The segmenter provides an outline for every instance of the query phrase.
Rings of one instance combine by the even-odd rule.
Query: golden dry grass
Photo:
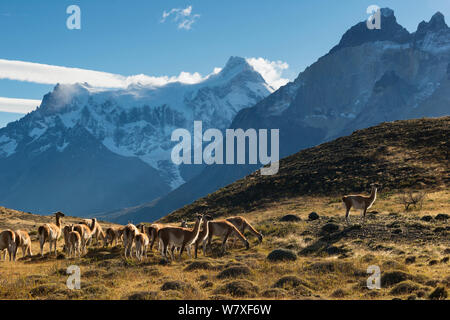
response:
[[[142,262],[123,258],[122,247],[112,248],[91,247],[88,254],[80,259],[68,259],[61,255],[58,259],[52,256],[25,258],[15,262],[0,262],[0,299],[225,299],[255,298],[262,299],[358,299],[427,298],[436,287],[443,286],[448,290],[450,279],[448,260],[450,252],[449,224],[444,220],[421,221],[421,216],[450,212],[450,193],[447,189],[428,193],[422,210],[405,212],[397,194],[380,194],[377,201],[371,209],[378,214],[370,213],[364,226],[349,228],[345,225],[343,217],[344,211],[339,199],[323,197],[300,197],[281,200],[269,206],[245,213],[245,217],[265,235],[263,243],[258,245],[255,238],[250,235],[251,247],[247,252],[240,243],[222,256],[218,253],[219,239],[213,243],[213,256],[203,257],[202,252],[196,261],[208,269],[185,270],[193,261],[184,253],[183,258],[166,265],[162,264],[160,253],[155,250]],[[378,265],[383,275],[389,276],[390,271],[400,270],[408,274],[410,283],[403,284],[394,290],[395,285],[385,286],[378,290],[369,290],[366,286],[368,265]],[[32,231],[47,218],[1,209],[0,224],[3,229],[21,227]],[[65,284],[68,277],[65,272],[69,265],[78,265],[81,269],[81,290],[68,290]],[[272,262],[265,259],[272,250],[279,248],[290,249],[298,255],[297,261],[281,262]],[[228,278],[217,278],[220,272],[232,266],[247,266],[251,273]],[[333,223],[339,226],[339,231],[333,235],[324,234],[321,229],[326,223]],[[279,218],[287,214],[295,214],[301,218],[301,222],[280,222]],[[307,221],[308,215],[312,210],[320,214],[320,220]],[[359,213],[351,212],[352,224],[359,225]],[[40,252],[37,241],[33,239],[33,254]],[[332,246],[339,251],[330,254],[326,250]],[[414,262],[406,264],[406,258],[416,257]],[[282,285],[276,284],[280,279],[287,276],[295,277],[283,279]],[[63,240],[60,240],[58,251],[62,251]]]

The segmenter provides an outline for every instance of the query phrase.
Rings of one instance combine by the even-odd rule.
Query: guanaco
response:
[[[231,222],[243,235],[246,229],[247,229],[258,238],[259,242],[261,243],[263,239],[263,235],[256,230],[248,221],[248,220],[241,216],[233,216],[235,217],[230,217],[225,219],[230,222]],[[235,235],[232,246],[234,246],[234,245],[237,238]]]
[[[209,215],[205,215],[205,222],[202,229],[199,234],[197,241],[194,244],[194,257],[197,258],[198,247],[202,244],[203,244],[203,251],[204,257],[206,254],[206,242],[209,232],[209,223],[212,219],[213,218]]]
[[[81,223],[86,225],[90,227],[92,235],[87,245],[91,245],[91,241],[92,243],[94,238],[96,240],[95,244],[98,246],[101,240],[103,243],[106,236],[100,224],[95,219],[96,223],[94,225],[94,219],[84,219]]]
[[[139,231],[136,226],[130,223],[124,228],[123,233],[123,237],[124,251],[125,259],[129,255],[131,259],[132,255],[132,249],[134,241],[135,238],[138,233],[139,235]]]
[[[91,219],[91,225],[89,226],[83,223],[78,224],[74,226],[74,231],[76,231],[80,234],[81,238],[81,245],[82,251],[85,255],[87,252],[87,246],[92,238],[93,232],[96,228],[97,222],[96,218],[92,218],[94,219]]]
[[[207,246],[211,246],[211,241],[213,236],[217,236],[222,237],[222,255],[226,250],[226,244],[227,240],[230,235],[234,235],[240,239],[243,243],[247,250],[249,247],[249,242],[241,232],[230,222],[224,219],[222,220],[217,220],[209,221],[209,227],[207,239],[204,240],[205,250],[205,254]]]
[[[146,257],[147,252],[147,248],[149,245],[149,239],[146,233],[144,232],[140,232],[135,236],[136,256],[140,262],[145,257]]]
[[[181,259],[184,248],[188,248],[188,255],[191,257],[190,245],[196,242],[200,231],[201,224],[205,219],[204,215],[196,214],[196,221],[193,229],[178,227],[167,226],[159,229],[158,234],[158,238],[160,243],[160,247],[162,250],[162,254],[164,258],[167,258],[167,252],[169,247],[171,246],[171,258],[174,259],[173,251],[176,247],[180,247],[180,251],[179,258]]]
[[[10,230],[6,230],[0,233],[0,252],[3,251],[3,260],[6,260],[6,252],[8,252],[9,256],[9,261],[15,261],[16,243],[16,235],[14,231]]]
[[[14,255],[15,257],[19,247],[22,248],[23,258],[27,255],[32,256],[31,244],[31,240],[29,235],[27,231],[21,230],[17,230],[15,231],[16,235],[16,251]]]
[[[49,241],[49,254],[52,250],[52,244],[54,248],[55,257],[57,254],[57,242],[60,237],[62,232],[61,227],[61,218],[65,216],[63,213],[59,211],[55,213],[56,224],[51,223],[47,223],[43,225],[38,228],[38,235],[40,246],[40,253],[43,258],[43,251],[45,242]]]
[[[107,247],[109,244],[116,246],[121,238],[122,237],[123,227],[110,227],[106,229],[106,234],[104,242]]]
[[[361,210],[361,214],[363,218],[363,222],[365,219],[367,210],[372,206],[376,199],[377,192],[378,186],[374,184],[371,184],[371,191],[369,196],[359,195],[347,195],[342,198],[346,211],[345,217],[347,224],[350,221],[349,216],[350,210],[353,206],[353,208]]]
[[[77,253],[79,257],[81,257],[82,245],[82,237],[78,231],[76,231],[74,225],[72,225],[69,232],[67,236],[68,240],[68,253],[69,257],[72,256],[76,258]]]

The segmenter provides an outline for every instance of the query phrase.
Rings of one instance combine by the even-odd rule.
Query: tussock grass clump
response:
[[[272,288],[264,291],[261,295],[266,298],[270,298],[274,299],[279,298],[284,298],[287,294],[286,290],[279,288]]]
[[[410,280],[406,280],[399,283],[394,286],[390,292],[390,294],[395,295],[399,295],[410,294],[420,289],[420,285]]]
[[[412,275],[409,274],[403,271],[397,270],[394,271],[386,272],[382,275],[381,280],[381,286],[384,287],[389,287],[398,283],[402,282],[406,280],[412,279]]]
[[[447,291],[444,286],[439,286],[441,287],[437,287],[429,296],[429,299],[436,300],[447,299],[448,295]]]
[[[251,275],[251,271],[248,267],[244,266],[232,266],[227,268],[220,272],[217,276],[218,279],[233,278],[244,276],[248,276]]]
[[[269,253],[268,257],[266,258],[270,261],[276,262],[277,261],[294,261],[297,259],[297,255],[291,250],[285,249],[276,249]]]
[[[301,279],[296,276],[292,275],[290,275],[281,278],[274,283],[273,288],[282,288],[287,290],[302,286],[306,287],[311,288],[311,284],[308,282]]]
[[[217,266],[213,266],[213,265],[211,262],[207,261],[195,261],[191,263],[183,270],[186,271],[205,270],[213,270],[217,269]]]
[[[237,280],[226,283],[215,291],[216,294],[228,294],[234,297],[255,297],[259,291],[259,287],[252,282],[248,280]]]
[[[348,295],[348,293],[344,290],[342,289],[338,289],[334,291],[331,295],[331,297],[336,298],[342,298]]]
[[[62,285],[57,283],[52,283],[54,284],[48,283],[50,284],[43,284],[36,287],[30,290],[30,292],[29,292],[32,297],[38,297],[47,296],[51,294],[56,292],[62,288]]]
[[[159,293],[155,291],[142,291],[140,292],[135,292],[131,294],[126,298],[129,300],[158,300],[159,296]]]
[[[167,281],[161,286],[160,290],[165,291],[169,291],[169,290],[185,292],[190,291],[196,291],[196,290],[193,286],[188,283],[178,280],[175,280],[171,281]]]
[[[339,273],[351,276],[366,276],[366,272],[363,270],[356,267],[352,262],[344,261],[332,260],[334,261],[323,261],[314,263],[305,268],[307,271],[320,274],[327,273]]]

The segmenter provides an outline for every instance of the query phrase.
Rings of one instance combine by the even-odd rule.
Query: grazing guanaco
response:
[[[204,240],[204,244],[205,248],[205,254],[206,252],[206,246],[211,246],[211,241],[213,236],[217,236],[222,237],[222,255],[226,250],[226,244],[227,240],[230,235],[234,235],[240,239],[243,243],[247,250],[249,248],[249,242],[241,232],[230,222],[224,219],[222,220],[217,220],[209,221],[209,227],[207,239]]]
[[[123,236],[124,252],[125,258],[127,258],[128,253],[131,259],[132,256],[132,249],[134,241],[134,240],[137,234],[139,234],[139,231],[136,226],[130,223],[126,225],[123,231]]]
[[[69,232],[67,236],[68,240],[68,253],[69,257],[72,256],[76,258],[78,252],[78,256],[81,257],[82,243],[82,237],[78,231],[76,231],[74,225],[72,225]]]
[[[263,239],[263,235],[256,230],[248,221],[248,220],[241,216],[236,216],[234,217],[230,217],[225,219],[230,222],[231,222],[243,235],[246,229],[247,229],[258,238],[259,242],[261,243]],[[237,237],[234,237],[233,244],[232,243],[233,247],[237,238]]]
[[[49,241],[49,254],[52,250],[52,244],[54,247],[54,252],[56,257],[57,253],[57,242],[60,237],[62,232],[61,223],[61,218],[65,216],[62,212],[56,212],[55,214],[56,224],[51,223],[47,223],[43,225],[38,228],[38,235],[40,246],[40,253],[43,258],[43,251],[45,242]]]
[[[15,231],[16,235],[16,251],[14,255],[15,257],[19,247],[22,248],[23,257],[24,257],[28,254],[31,258],[32,254],[31,245],[31,240],[29,235],[27,231],[21,230],[17,230]]]
[[[372,206],[376,199],[377,192],[378,186],[374,184],[371,184],[371,192],[369,196],[359,195],[347,195],[342,198],[346,211],[345,218],[347,223],[349,223],[349,214],[351,207],[361,210],[361,215],[363,216],[363,220],[365,220],[366,213],[368,209]]]
[[[196,221],[193,229],[178,227],[167,226],[162,228],[158,230],[158,236],[163,257],[167,259],[167,252],[169,247],[171,246],[171,258],[174,259],[173,252],[176,247],[180,247],[180,252],[179,256],[180,260],[185,247],[188,248],[188,253],[190,257],[191,255],[190,245],[196,242],[200,231],[200,225],[205,219],[203,215],[197,214],[196,217]]]
[[[121,237],[122,237],[123,227],[110,227],[106,229],[105,245],[107,246],[110,244],[116,246]]]
[[[10,230],[6,230],[0,233],[0,252],[3,251],[3,260],[6,260],[6,252],[8,252],[9,256],[9,261],[15,261],[16,243],[16,235],[14,231]]]

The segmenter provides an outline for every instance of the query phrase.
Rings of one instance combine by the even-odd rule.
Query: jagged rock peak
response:
[[[381,8],[381,29],[369,29],[367,26],[367,21],[363,21],[350,28],[342,37],[338,45],[331,49],[329,53],[333,53],[343,48],[358,46],[367,42],[386,41],[391,41],[402,44],[411,41],[411,35],[405,28],[398,24],[393,10],[389,8]]]
[[[441,12],[436,12],[432,17],[429,22],[422,21],[418,26],[417,30],[417,34],[422,34],[428,32],[434,32],[445,29],[449,29],[445,21],[445,17],[444,16]]]

